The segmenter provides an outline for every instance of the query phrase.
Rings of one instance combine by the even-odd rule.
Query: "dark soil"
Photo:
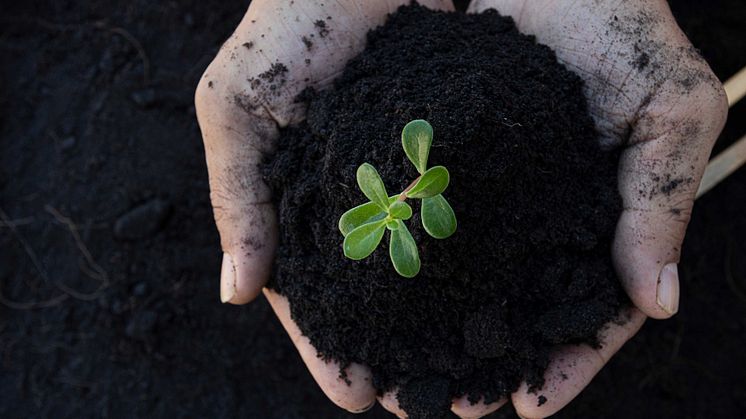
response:
[[[245,12],[248,1],[177,1],[117,0],[80,2],[33,0],[2,3],[0,30],[0,207],[15,223],[17,236],[0,221],[0,418],[258,418],[262,419],[391,418],[380,406],[360,416],[349,415],[332,405],[315,384],[264,299],[242,309],[218,303],[219,245],[209,205],[204,153],[190,101],[198,78]],[[651,418],[739,418],[746,409],[746,242],[746,172],[743,168],[696,203],[680,266],[682,285],[681,312],[670,321],[648,323],[558,417]],[[678,0],[672,5],[679,22],[722,80],[746,64],[746,4],[741,0]],[[79,225],[81,239],[111,282],[88,301],[72,297],[58,301],[59,288],[41,278],[19,236],[38,257],[52,280],[85,293],[94,292],[101,282],[86,275],[79,265],[81,254],[68,228],[43,208],[48,204]],[[717,150],[746,133],[746,101],[733,108]],[[116,239],[115,226],[120,218],[130,220],[120,225],[151,227],[128,231],[137,238]],[[148,60],[147,72],[134,44],[106,27],[123,29],[139,42]],[[508,405],[492,417],[516,417]],[[158,202],[169,203],[164,217]]]
[[[266,170],[279,207],[281,236],[273,287],[289,298],[294,319],[322,355],[346,363],[357,362],[372,366],[374,385],[383,392],[401,386],[400,404],[413,418],[426,417],[427,408],[448,408],[450,397],[467,394],[491,402],[516,389],[522,379],[540,388],[549,351],[558,343],[597,343],[597,331],[616,316],[626,301],[610,261],[611,242],[621,206],[616,179],[618,153],[601,150],[577,76],[558,64],[552,51],[517,31],[512,21],[491,10],[479,16],[436,12],[412,5],[391,16],[385,25],[369,34],[366,50],[351,62],[332,88],[312,98],[306,123],[284,132],[277,155]],[[355,182],[355,171],[362,162],[374,164],[392,193],[402,190],[418,175],[401,148],[400,130],[411,119],[427,119],[436,131],[429,164],[447,166],[452,176],[446,195],[459,220],[457,233],[445,240],[431,239],[422,228],[417,213],[408,224],[420,250],[422,269],[416,279],[403,279],[392,269],[386,245],[360,263],[344,258],[337,222],[342,212],[366,201]]]

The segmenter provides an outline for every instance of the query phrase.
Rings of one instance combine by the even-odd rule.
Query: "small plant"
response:
[[[431,236],[437,239],[447,238],[455,232],[457,225],[454,211],[442,194],[449,184],[449,172],[443,165],[426,168],[433,137],[433,128],[426,120],[413,120],[406,125],[402,131],[402,145],[406,155],[420,174],[401,193],[389,196],[382,180],[375,168],[370,163],[364,163],[357,169],[356,178],[360,189],[370,201],[349,210],[342,215],[338,223],[339,229],[345,238],[343,244],[344,256],[354,260],[364,259],[374,251],[381,241],[386,229],[390,231],[389,255],[395,269],[401,276],[409,278],[416,276],[420,269],[420,260],[417,246],[404,221],[411,219],[413,211],[406,199],[421,199],[421,218],[424,229]]]

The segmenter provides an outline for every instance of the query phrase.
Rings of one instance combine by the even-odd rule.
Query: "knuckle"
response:
[[[212,186],[210,192],[210,199],[213,209],[214,216],[216,223],[220,226],[231,221],[233,217],[231,209],[232,199],[230,195],[225,188]]]
[[[728,111],[728,100],[726,92],[723,85],[711,71],[708,71],[708,77],[704,78],[693,90],[694,94],[690,97],[695,98],[697,113],[703,122],[707,122],[716,127],[721,126],[725,121]]]
[[[194,101],[195,109],[198,119],[203,119],[207,111],[215,106],[219,106],[219,102],[217,101],[218,95],[213,82],[208,72],[205,72],[198,83],[196,89],[195,88]]]
[[[711,90],[710,109],[716,118],[716,122],[721,122],[721,125],[725,123],[729,107],[727,94],[722,84],[718,82],[713,86],[711,86]]]

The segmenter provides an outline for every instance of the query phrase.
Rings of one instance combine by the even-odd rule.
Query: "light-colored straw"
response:
[[[746,135],[709,161],[696,196],[697,199],[715,186],[746,163]],[[746,66],[724,83],[724,87],[728,99],[729,107],[731,107],[746,95]]]

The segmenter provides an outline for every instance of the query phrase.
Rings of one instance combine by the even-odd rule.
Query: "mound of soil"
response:
[[[284,131],[277,154],[265,169],[279,207],[281,243],[271,286],[289,298],[294,319],[323,357],[371,366],[376,389],[383,391],[399,388],[399,403],[413,417],[438,417],[449,408],[451,397],[465,395],[491,402],[516,389],[521,379],[540,389],[549,351],[557,344],[576,343],[598,344],[597,333],[604,324],[616,318],[626,301],[610,260],[610,245],[622,205],[616,189],[617,152],[601,150],[581,89],[581,79],[558,64],[553,51],[517,31],[512,20],[490,11],[480,15],[446,14],[410,5],[390,17],[386,25],[370,33],[366,50],[351,62],[330,91],[305,93],[310,103],[307,121]],[[451,173],[451,183],[445,194],[455,211],[459,225],[456,234],[445,240],[434,240],[423,231],[418,213],[408,223],[420,251],[422,270],[413,280],[398,276],[390,263],[386,241],[367,259],[353,262],[343,256],[337,222],[343,212],[366,201],[355,182],[355,170],[364,161],[376,166],[391,194],[401,191],[417,174],[400,147],[400,131],[407,121],[426,118],[436,130],[429,165],[445,165]]]

